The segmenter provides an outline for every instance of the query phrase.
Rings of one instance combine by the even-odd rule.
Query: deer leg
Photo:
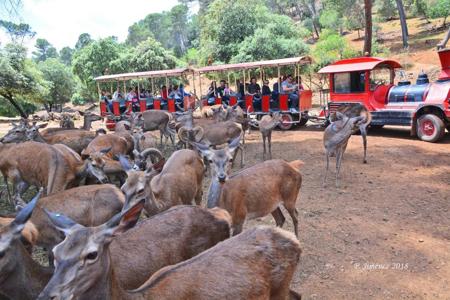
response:
[[[3,180],[4,178],[5,188],[7,192],[7,198],[9,203],[14,204],[12,201],[11,193],[9,187],[8,183],[7,176],[5,176],[4,175]]]
[[[286,209],[290,215],[292,220],[295,234],[298,239],[298,210],[294,207],[287,207],[285,206]]]
[[[202,198],[203,194],[203,190],[201,189],[200,188],[196,195],[194,200],[195,200],[196,205],[199,206],[201,205]]]
[[[275,220],[277,226],[282,228],[285,222],[285,218],[280,208],[281,207],[277,207],[271,214]]]
[[[343,152],[343,150],[341,149],[339,149],[337,154],[336,157],[336,187],[339,187],[339,183],[338,180],[341,167]]]
[[[245,222],[243,222],[236,225],[233,225],[232,228],[232,236],[234,236],[242,232],[243,227],[243,223]]]
[[[363,139],[364,155],[363,163],[366,164],[367,162],[366,155],[367,157],[367,127],[363,125],[364,126],[360,126],[360,130],[362,139]]]
[[[14,184],[14,191],[15,189],[14,196],[14,201],[15,207],[17,211],[26,206],[26,204],[24,200],[22,198],[22,194],[28,189],[29,185],[29,184],[25,182],[20,179],[18,179]]]
[[[160,129],[160,144],[161,148],[163,144],[163,136],[164,134],[162,129]]]
[[[330,156],[328,150],[326,153],[326,169],[323,181],[323,185],[325,188],[326,184],[327,176],[329,168],[329,162]]]
[[[269,154],[269,158],[272,159],[271,144],[271,136],[272,132],[270,131],[267,138],[268,138],[268,144]]]
[[[262,137],[263,139],[263,160],[265,160],[266,152],[266,137],[263,133]]]
[[[241,166],[239,167],[243,168],[244,164],[244,150],[243,146],[239,145],[241,146],[238,147],[241,153]]]

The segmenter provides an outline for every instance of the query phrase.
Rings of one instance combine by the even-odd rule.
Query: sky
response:
[[[178,4],[178,0],[22,0],[23,4],[20,10],[20,16],[10,20],[17,23],[21,22],[30,24],[33,30],[37,32],[36,38],[45,38],[59,50],[64,47],[68,46],[73,48],[78,38],[81,33],[88,33],[95,39],[110,36],[117,36],[121,42],[126,39],[129,26],[151,13],[166,11]],[[6,36],[3,32],[0,32],[0,40],[3,43]],[[27,42],[30,50],[34,44],[34,40]],[[199,9],[194,6],[190,9],[194,12]],[[0,14],[4,19],[4,14]]]

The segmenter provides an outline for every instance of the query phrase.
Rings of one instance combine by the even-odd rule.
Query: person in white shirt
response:
[[[114,101],[119,101],[122,97],[121,93],[121,89],[119,87],[114,93],[112,99]]]

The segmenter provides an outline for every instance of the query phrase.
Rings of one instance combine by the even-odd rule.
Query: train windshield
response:
[[[375,90],[376,87],[380,85],[385,85],[392,84],[393,79],[391,75],[392,73],[392,69],[388,67],[380,67],[373,69],[370,73],[370,87],[371,91]]]
[[[333,85],[335,93],[361,93],[365,91],[365,71],[357,71],[355,72],[341,73],[337,73],[333,75],[333,81],[334,79]]]

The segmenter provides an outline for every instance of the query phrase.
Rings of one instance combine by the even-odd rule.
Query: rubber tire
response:
[[[286,124],[280,123],[278,126],[280,129],[284,131],[289,130],[293,127],[294,124],[292,123]],[[285,114],[287,113],[283,114],[282,115],[282,119],[287,121],[292,122],[293,120],[293,118],[291,114]]]
[[[428,114],[421,116],[417,121],[417,135],[422,141],[431,142],[436,142],[438,141],[444,136],[445,132],[445,128],[444,123],[442,119],[436,115],[432,114]],[[420,129],[422,128],[421,123],[427,121],[429,121],[433,123],[435,129],[432,135],[427,135]]]

